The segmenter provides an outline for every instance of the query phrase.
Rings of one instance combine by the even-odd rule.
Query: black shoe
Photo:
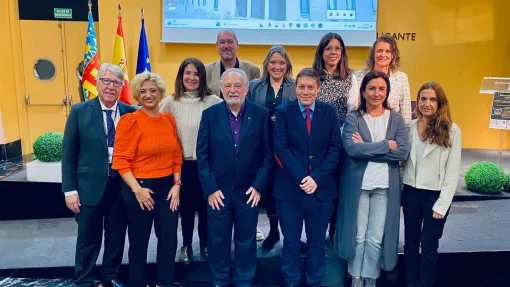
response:
[[[280,237],[279,230],[277,229],[275,230],[271,229],[269,234],[267,238],[263,241],[262,246],[263,250],[269,250],[273,249],[277,242],[278,243],[280,241]]]
[[[102,281],[100,285],[100,286],[105,287],[125,287],[125,285],[120,282],[119,281],[114,279],[115,280],[106,281]]]
[[[192,248],[187,246],[183,246],[181,249],[181,252],[179,257],[179,261],[185,265],[186,265],[190,264],[193,260],[193,252]]]
[[[307,243],[306,243],[302,241],[301,240],[301,244],[300,253],[302,254],[306,254],[307,248]]]
[[[205,258],[206,260],[208,257],[208,248],[206,247],[201,247],[200,250],[201,256]]]

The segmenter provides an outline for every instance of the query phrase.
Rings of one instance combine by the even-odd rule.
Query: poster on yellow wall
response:
[[[506,130],[510,129],[510,93],[506,92],[495,92],[493,98],[492,109],[490,122],[489,127],[495,129],[499,129]]]

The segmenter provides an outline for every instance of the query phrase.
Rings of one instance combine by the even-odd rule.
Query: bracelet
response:
[[[177,185],[182,186],[182,184],[181,180],[174,180],[174,185]]]

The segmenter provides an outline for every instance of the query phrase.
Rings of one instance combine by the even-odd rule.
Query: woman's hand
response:
[[[355,143],[364,143],[364,142],[361,136],[358,132],[354,133],[353,132],[352,138]]]
[[[444,216],[434,211],[433,212],[433,218],[436,219],[443,219],[444,217]]]
[[[172,211],[176,211],[178,206],[180,205],[180,187],[182,186],[175,184],[177,185],[173,185],[167,197],[167,201],[170,200],[170,208]]]
[[[151,190],[147,188],[140,187],[132,191],[135,193],[136,198],[139,203],[142,210],[144,210],[144,207],[148,209],[149,210],[153,210],[154,208],[154,201],[150,195],[155,193]]]

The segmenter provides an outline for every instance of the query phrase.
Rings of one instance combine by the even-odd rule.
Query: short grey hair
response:
[[[217,43],[219,39],[219,35],[224,32],[228,32],[231,33],[236,42],[238,42],[238,40],[236,34],[233,30],[229,29],[225,28],[227,29],[223,29],[219,31],[217,35],[217,39],[216,41]]]
[[[223,78],[232,73],[236,73],[244,77],[244,81],[247,87],[248,85],[249,87],[249,80],[247,75],[242,69],[236,68],[232,68],[223,72],[220,79],[220,86],[223,86]]]
[[[98,73],[96,77],[96,86],[100,79],[107,70],[108,70],[115,74],[115,76],[116,76],[121,79],[122,84],[124,84],[124,75],[120,67],[116,65],[109,63],[103,63],[100,68]]]

